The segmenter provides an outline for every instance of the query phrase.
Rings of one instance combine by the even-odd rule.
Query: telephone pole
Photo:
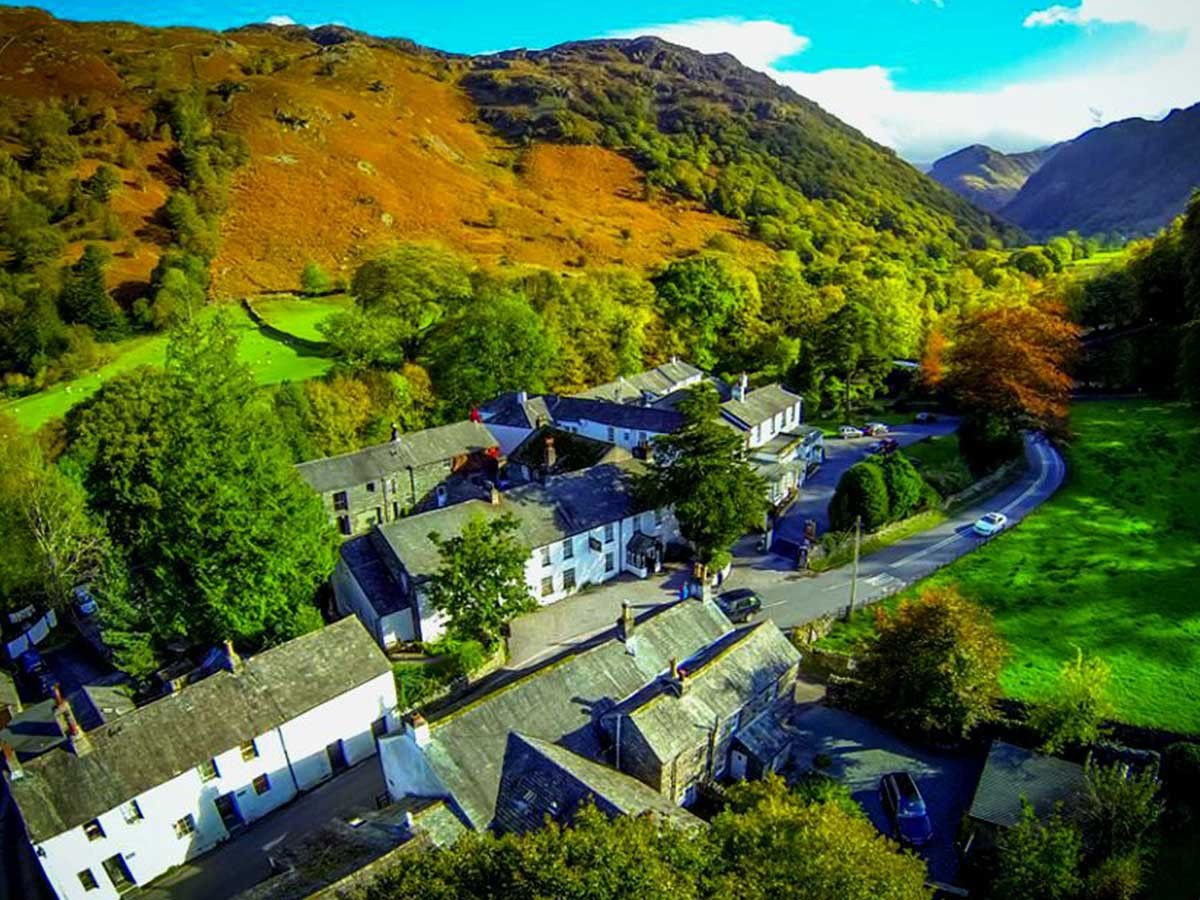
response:
[[[852,576],[849,605],[847,609],[846,620],[849,621],[853,613],[855,607],[857,592],[857,586],[859,571],[859,563],[861,539],[861,516],[857,516],[855,524],[855,538],[853,559]]]

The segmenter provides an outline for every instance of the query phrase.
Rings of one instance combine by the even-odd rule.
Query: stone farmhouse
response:
[[[772,622],[736,629],[711,601],[688,599],[637,620],[627,607],[613,637],[563,658],[429,724],[418,716],[404,732],[380,740],[380,759],[391,798],[443,798],[471,828],[518,832],[541,826],[546,816],[565,823],[585,800],[609,814],[649,814],[686,824],[695,821],[683,812],[706,783],[777,769],[787,757],[787,721],[800,655]]]
[[[400,435],[394,428],[390,442],[350,453],[301,463],[296,467],[307,483],[321,496],[330,519],[345,537],[364,532],[374,525],[395,521],[415,510],[447,504],[466,495],[479,495],[482,488],[469,482],[472,474],[495,480],[502,460],[501,447],[486,427],[472,420]]]
[[[69,703],[59,698],[57,714],[68,744],[24,763],[6,749],[10,791],[28,839],[55,894],[62,900],[113,898],[198,855],[305,791],[376,753],[376,740],[395,728],[396,691],[390,663],[353,616],[243,661],[229,651],[227,668],[181,690],[119,716],[91,732],[80,729]]]
[[[332,581],[339,611],[357,614],[382,647],[411,640],[432,641],[442,634],[445,623],[427,602],[422,587],[440,566],[440,553],[428,536],[433,531],[447,538],[461,533],[463,526],[477,515],[490,520],[510,513],[518,522],[519,538],[533,550],[526,565],[526,580],[532,596],[545,606],[590,585],[605,582],[625,571],[643,578],[659,569],[669,545],[679,541],[677,522],[669,509],[645,509],[633,496],[633,480],[644,464],[628,459],[546,478],[503,492],[493,490],[488,500],[472,500],[400,519],[344,544]]]

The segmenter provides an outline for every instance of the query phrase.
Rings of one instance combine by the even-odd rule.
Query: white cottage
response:
[[[474,500],[413,516],[380,527],[371,534],[345,545],[332,582],[339,609],[357,614],[382,646],[404,641],[436,639],[444,630],[444,622],[426,601],[423,586],[440,566],[440,553],[428,536],[433,531],[446,538],[459,534],[466,523],[478,515],[490,520],[509,513],[518,520],[519,538],[533,549],[524,569],[530,593],[546,606],[591,585],[611,580],[623,572],[645,577],[660,568],[668,545],[679,541],[678,525],[670,509],[645,509],[633,496],[633,478],[645,465],[635,460],[623,460],[555,476],[502,493],[495,492],[491,501]]]
[[[69,749],[58,749],[23,764],[10,757],[10,789],[30,840],[53,890],[61,900],[105,900],[148,882],[223,841],[233,833],[318,784],[376,753],[376,741],[395,727],[396,692],[390,664],[354,617],[242,661],[232,654],[229,668],[115,719],[90,733],[80,730],[66,702],[58,706]]]

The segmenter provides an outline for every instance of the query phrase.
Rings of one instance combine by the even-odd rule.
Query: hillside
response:
[[[309,258],[344,276],[375,247],[398,240],[434,239],[488,264],[530,263],[553,268],[624,264],[643,269],[721,240],[751,257],[846,227],[850,244],[870,237],[953,246],[996,238],[1004,228],[801,97],[724,56],[708,57],[652,39],[571,44],[541,52],[469,59],[341,29],[253,26],[227,32],[61,21],[39,10],[0,8],[0,149],[25,162],[35,151],[22,136],[31,115],[46,104],[62,104],[80,151],[73,175],[84,184],[102,164],[113,167],[119,180],[102,228],[68,215],[58,225],[68,260],[77,258],[85,242],[101,242],[114,254],[107,278],[123,303],[145,293],[151,269],[171,238],[163,210],[168,196],[190,177],[165,123],[164,100],[199,84],[212,126],[241,147],[219,215],[221,239],[210,264],[216,296],[294,287],[300,267]]]
[[[1017,195],[999,213],[1037,237],[1047,236],[1073,229],[1085,234],[1116,233],[1123,235],[1147,234],[1156,231],[1182,212],[1193,189],[1200,186],[1200,103],[1185,110],[1176,110],[1159,122],[1133,118],[1088,131],[1067,144],[1028,179]]]
[[[934,179],[980,208],[989,212],[997,212],[1015,197],[1031,175],[1035,172],[1061,148],[1061,144],[1027,152],[1006,154],[984,145],[976,144],[951,153],[934,162],[927,174]]]

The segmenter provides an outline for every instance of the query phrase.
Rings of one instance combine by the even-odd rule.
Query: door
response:
[[[337,775],[347,770],[349,766],[346,757],[343,742],[339,740],[326,746],[326,752],[333,775]]]
[[[137,886],[122,855],[118,854],[103,861],[103,867],[111,883],[119,894],[126,892]]]
[[[730,776],[735,780],[743,780],[746,776],[748,758],[742,751],[736,750],[732,750],[730,757]]]
[[[226,829],[231,831],[241,826],[243,821],[237,806],[233,793],[227,793],[216,798],[215,805],[223,823]]]

